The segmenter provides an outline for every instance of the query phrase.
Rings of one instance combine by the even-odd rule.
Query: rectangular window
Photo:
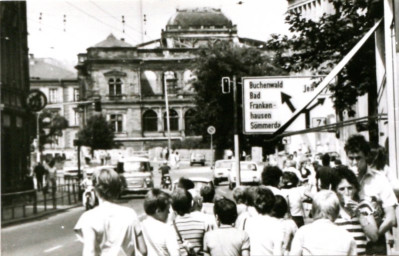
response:
[[[79,89],[78,88],[74,88],[73,91],[73,101],[75,102],[79,101]]]
[[[49,103],[56,103],[58,99],[58,89],[54,88],[50,89],[49,90]]]
[[[109,90],[109,95],[112,97],[120,97],[122,94],[122,87],[123,83],[121,79],[119,78],[111,78],[108,80]]]
[[[79,119],[80,121],[80,116],[78,111],[74,110],[74,124],[75,126],[79,126],[80,124]]]
[[[123,115],[121,114],[114,114],[110,115],[109,121],[114,132],[118,133],[123,131]]]

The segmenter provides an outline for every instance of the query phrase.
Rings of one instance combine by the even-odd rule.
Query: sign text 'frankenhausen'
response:
[[[243,92],[244,133],[249,134],[269,134],[273,133],[287,121],[301,104],[308,94],[312,93],[315,88],[315,80],[310,77],[246,77],[242,78]]]

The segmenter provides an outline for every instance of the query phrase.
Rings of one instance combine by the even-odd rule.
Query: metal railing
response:
[[[2,223],[13,220],[22,219],[40,214],[47,211],[53,211],[53,210],[66,208],[72,205],[80,204],[79,185],[80,185],[76,179],[65,179],[62,183],[58,181],[57,187],[50,187],[43,191],[31,190],[19,192],[2,194],[1,196],[2,202],[1,217]]]

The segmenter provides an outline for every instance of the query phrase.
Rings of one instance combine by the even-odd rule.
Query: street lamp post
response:
[[[170,126],[169,113],[169,107],[168,96],[167,83],[167,79],[170,74],[169,72],[165,72],[164,75],[164,91],[165,97],[166,115],[167,132],[168,136],[168,151],[170,155],[171,145]]]
[[[237,86],[236,77],[234,74],[232,83],[233,91],[233,103],[234,107],[233,111],[234,111],[233,115],[234,123],[234,142],[235,160],[237,168],[236,169],[236,186],[240,186],[241,177],[240,174],[240,161],[239,142],[238,127],[237,106]],[[229,77],[223,77],[221,87],[222,85],[222,93],[225,94],[229,94],[231,85]]]

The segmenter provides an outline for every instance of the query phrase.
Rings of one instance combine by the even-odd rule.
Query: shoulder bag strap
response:
[[[190,251],[184,246],[184,241],[179,231],[175,222],[176,221],[173,221],[173,225],[175,229],[179,239],[182,244],[182,246],[185,250],[187,253],[187,255],[190,255]]]
[[[173,221],[173,225],[175,229],[179,239],[182,244],[184,243],[182,242],[184,242],[182,237],[176,225],[175,221]]]

